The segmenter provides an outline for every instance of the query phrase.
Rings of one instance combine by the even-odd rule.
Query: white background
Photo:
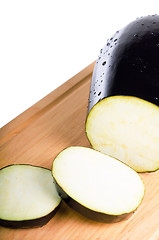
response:
[[[3,126],[66,81],[94,61],[98,56],[100,50],[111,36],[118,30],[138,17],[158,13],[159,5],[159,1],[133,0],[135,1],[95,0],[90,1],[84,0],[77,1],[65,0],[42,0],[22,0],[16,1],[0,0],[0,95],[0,127]]]

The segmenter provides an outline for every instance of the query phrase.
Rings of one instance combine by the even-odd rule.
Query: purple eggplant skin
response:
[[[98,222],[109,223],[113,223],[127,220],[129,218],[133,215],[134,212],[126,213],[119,215],[111,215],[95,211],[88,208],[79,203],[68,195],[55,180],[56,186],[57,191],[59,195],[69,207],[88,219]]]
[[[1,226],[14,229],[19,229],[24,228],[22,229],[35,228],[41,227],[47,224],[54,216],[58,210],[60,206],[61,202],[52,212],[47,215],[40,218],[28,220],[16,221],[12,221],[0,219],[0,226]]]
[[[139,18],[129,24],[119,31],[116,32],[113,37],[108,40],[103,49],[101,49],[100,54],[96,62],[92,78],[90,91],[88,113],[94,105],[101,100],[110,96],[121,95],[138,97],[142,99],[146,100],[159,106],[159,15],[155,14]]]

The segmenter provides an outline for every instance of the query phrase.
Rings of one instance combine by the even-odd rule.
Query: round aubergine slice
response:
[[[124,217],[133,212],[140,204],[144,195],[144,185],[139,175],[132,169],[118,160],[89,148],[83,147],[69,147],[61,152],[55,159],[53,163],[52,173],[57,184],[57,190],[59,194],[69,206],[84,216],[97,221],[114,221],[117,216],[123,216],[119,219],[124,219]]]
[[[16,164],[14,165],[6,166],[0,170],[0,225],[11,228],[21,228],[40,227],[47,223],[55,214],[61,201],[56,189],[52,174],[50,170],[42,167],[33,166],[31,165]]]
[[[137,19],[119,31],[116,32],[112,38],[108,40],[101,52],[95,66],[92,78],[89,102],[89,111],[86,122],[86,134],[93,148],[104,153],[112,156],[127,164],[135,170],[139,172],[153,171],[159,168],[159,150],[158,146],[159,140],[159,55],[159,15],[151,15],[153,16],[142,17]]]

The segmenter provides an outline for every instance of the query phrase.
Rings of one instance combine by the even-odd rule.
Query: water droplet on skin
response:
[[[157,101],[159,100],[159,98],[158,97],[154,97],[154,100]]]
[[[103,82],[103,80],[100,81]]]
[[[107,45],[108,46],[111,44],[108,42]]]
[[[158,42],[157,47],[159,47],[159,43]]]
[[[109,47],[112,48],[112,45]]]
[[[118,41],[116,40],[118,39],[114,39],[114,42]]]
[[[102,64],[103,66],[106,65],[106,61],[105,60]]]
[[[102,53],[103,49],[102,50],[101,48],[100,53]]]
[[[140,24],[143,26],[144,26],[144,23]]]
[[[99,92],[98,95],[99,97],[101,94],[101,92]]]
[[[110,55],[110,53],[107,54]]]
[[[153,22],[153,24],[156,24],[156,22]]]
[[[112,40],[113,40],[113,36],[112,38],[109,39]]]
[[[94,92],[94,96],[96,93],[97,92]]]
[[[136,34],[134,34],[134,37],[138,37],[138,35]]]

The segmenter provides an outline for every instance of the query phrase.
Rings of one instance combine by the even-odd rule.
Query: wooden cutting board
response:
[[[10,164],[21,163],[26,163],[46,167],[51,169],[54,158],[60,151],[69,146],[75,145],[91,147],[86,137],[85,130],[85,122],[86,118],[90,84],[94,63],[93,63],[40,101],[27,110],[5,126],[0,129],[0,168]],[[159,171],[152,173],[146,173],[140,174],[144,182],[146,190],[144,199],[142,203],[139,207],[129,218],[113,223],[111,221],[107,223],[100,223],[87,219],[68,207],[66,204],[62,203],[59,210],[55,216],[50,222],[41,228],[27,229],[9,229],[0,227],[0,240],[79,240],[155,240],[159,239]]]

